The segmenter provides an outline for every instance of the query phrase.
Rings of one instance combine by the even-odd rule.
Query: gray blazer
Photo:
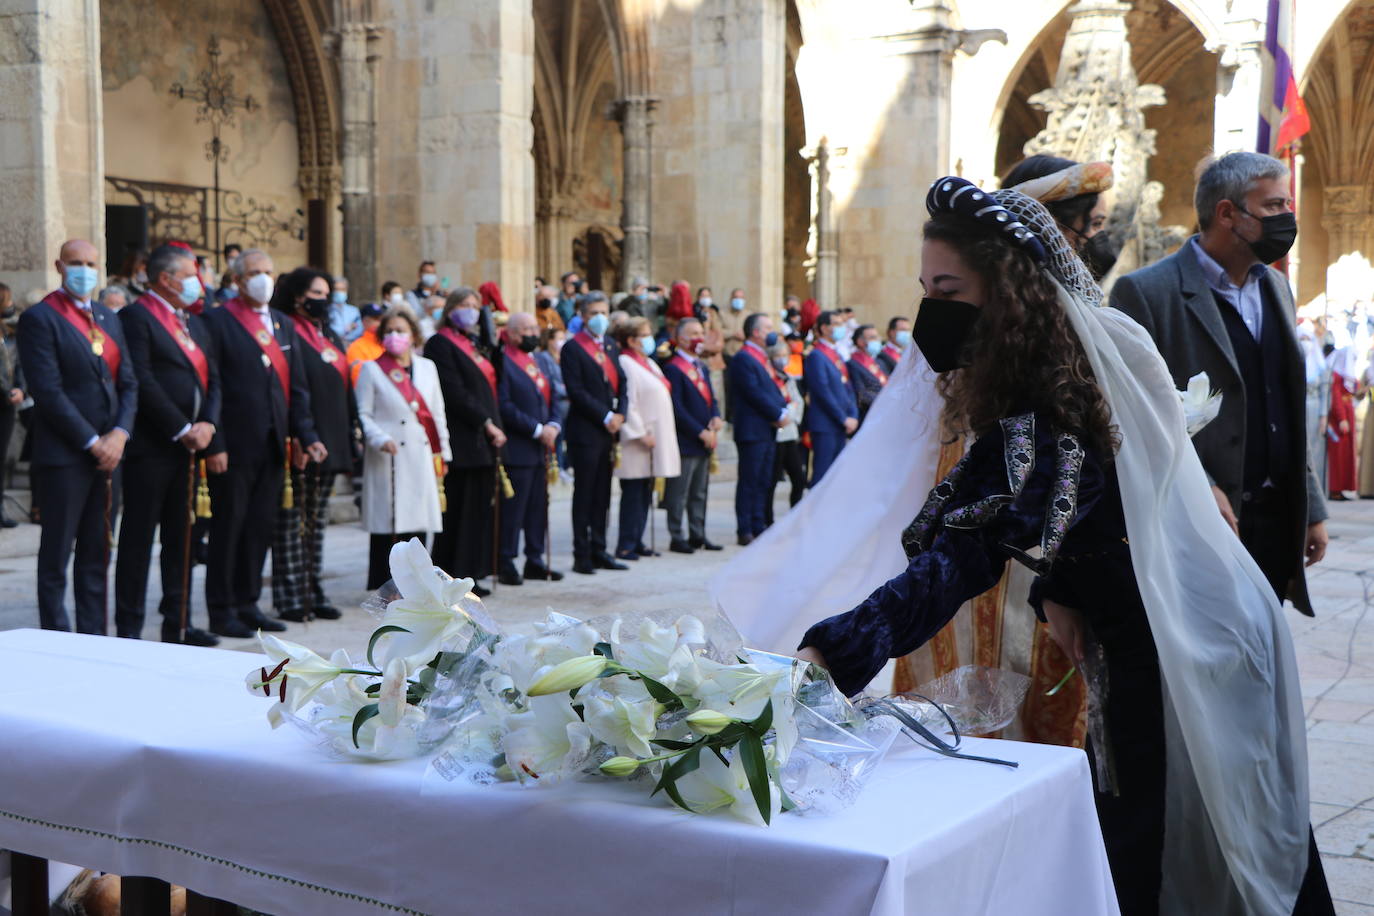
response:
[[[1218,417],[1194,437],[1194,444],[1210,482],[1224,491],[1238,517],[1244,512],[1242,491],[1247,392],[1218,305],[1206,281],[1191,243],[1185,243],[1177,253],[1119,279],[1111,291],[1110,304],[1131,316],[1150,333],[1180,390],[1195,373],[1206,372],[1213,388],[1224,394]],[[1287,594],[1294,607],[1309,616],[1313,615],[1303,567],[1306,527],[1327,518],[1325,499],[1312,469],[1306,436],[1304,362],[1295,337],[1295,307],[1288,283],[1281,273],[1268,269],[1270,291],[1263,320],[1283,329],[1286,358],[1284,395],[1293,420],[1290,445],[1293,454],[1304,456],[1305,484],[1285,487],[1293,526],[1286,534],[1292,546],[1295,572]]]

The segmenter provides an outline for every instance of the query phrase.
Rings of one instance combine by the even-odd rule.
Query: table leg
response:
[[[237,907],[233,904],[226,901],[201,895],[188,888],[186,892],[186,916],[237,916]]]
[[[48,892],[48,863],[46,859],[11,851],[12,883],[12,901],[14,916],[48,916],[50,908]]]
[[[170,916],[170,884],[157,878],[124,876],[121,880],[121,916]]]

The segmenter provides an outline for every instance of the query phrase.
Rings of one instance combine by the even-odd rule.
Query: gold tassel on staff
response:
[[[441,514],[447,512],[447,499],[443,457],[439,453],[433,456],[433,464],[438,491],[439,505]]]
[[[212,515],[212,506],[205,459],[200,459],[198,463],[198,480],[195,493],[195,517],[199,519],[210,519]]]
[[[501,494],[504,499],[510,499],[514,497],[515,493],[512,483],[503,464],[498,458],[497,463],[497,470],[499,478]]]
[[[285,479],[281,502],[281,508],[290,510],[294,508],[294,492],[291,472],[292,466],[292,447],[289,439],[286,444],[285,473]]]
[[[549,451],[546,464],[546,483],[551,486],[557,484],[560,478],[558,465],[556,456],[553,451]]]
[[[666,488],[666,480],[662,477],[654,477],[653,491],[654,503],[661,506],[664,496]]]
[[[720,469],[720,463],[716,452],[713,448],[709,454],[708,469],[708,475],[715,475],[719,473]]]
[[[621,449],[618,442],[613,445],[612,460],[612,465],[613,469],[617,469],[620,465],[621,457]]]

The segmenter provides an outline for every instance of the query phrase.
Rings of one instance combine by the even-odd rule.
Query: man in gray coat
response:
[[[1282,600],[1287,599],[1304,614],[1313,615],[1303,569],[1322,560],[1327,544],[1325,501],[1311,468],[1305,432],[1305,364],[1296,342],[1294,300],[1285,276],[1267,265],[1285,256],[1297,233],[1286,165],[1259,153],[1236,152],[1213,161],[1200,176],[1194,197],[1200,231],[1169,257],[1117,280],[1109,302],[1139,322],[1151,334],[1180,389],[1198,372],[1207,372],[1213,389],[1223,393],[1219,416],[1193,438],[1219,507]]]

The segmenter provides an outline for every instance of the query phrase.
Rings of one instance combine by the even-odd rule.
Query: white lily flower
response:
[[[614,656],[619,663],[653,678],[678,693],[692,693],[699,678],[696,649],[705,645],[704,627],[696,617],[682,616],[670,627],[659,626],[648,618],[640,620],[636,639],[628,640],[621,637],[621,620],[617,619],[612,625],[610,639]]]
[[[609,663],[608,659],[599,655],[589,655],[569,659],[554,666],[543,673],[526,691],[528,696],[534,697],[577,690],[601,675]]]
[[[343,667],[325,659],[306,647],[259,632],[259,644],[271,663],[248,673],[245,681],[250,692],[277,697],[288,712],[295,713],[320,689],[343,673]],[[280,724],[280,716],[271,718],[275,727]]]
[[[728,665],[701,658],[696,662],[703,676],[694,694],[703,706],[742,721],[751,721],[758,718],[785,678],[787,672],[783,670],[764,672],[752,665],[740,664]]]
[[[1187,432],[1190,437],[1194,436],[1218,416],[1222,400],[1222,394],[1211,390],[1209,375],[1203,371],[1190,378],[1185,390],[1178,393],[1184,409]]]
[[[589,729],[579,718],[566,695],[555,694],[531,699],[527,711],[509,716],[502,724],[506,730],[501,742],[511,773],[522,782],[528,779],[547,779],[555,781],[564,776],[572,775],[585,760],[591,750],[591,735]]]
[[[402,627],[406,632],[390,631],[378,638],[374,655],[383,665],[394,659],[403,659],[411,671],[428,664],[443,649],[463,651],[475,631],[472,621],[457,605],[448,606],[426,601],[413,601],[404,597],[388,605],[380,625]]]
[[[731,814],[747,822],[760,826],[765,824],[752,793],[741,755],[735,753],[729,765],[723,764],[713,752],[703,752],[697,769],[678,779],[676,785],[678,793],[694,812],[703,813],[727,806]],[[781,796],[777,786],[770,777],[770,819],[777,816],[781,808]]]
[[[393,582],[404,598],[411,601],[448,607],[457,606],[471,591],[474,583],[472,579],[451,579],[437,571],[427,550],[417,537],[394,545],[388,559]]]
[[[377,698],[379,717],[383,725],[394,726],[401,722],[407,708],[408,673],[405,661],[396,657],[387,663]]]
[[[574,620],[570,625],[562,615],[550,614],[548,621],[536,626],[534,634],[504,638],[494,650],[495,666],[509,674],[509,682],[503,685],[524,692],[549,668],[574,658],[590,656],[600,639],[595,629]]]
[[[583,712],[585,723],[595,739],[613,747],[620,753],[634,757],[648,757],[654,753],[649,741],[655,737],[658,706],[652,699],[641,701],[629,701],[620,697],[605,695],[599,691],[587,697],[578,696],[584,706]]]

